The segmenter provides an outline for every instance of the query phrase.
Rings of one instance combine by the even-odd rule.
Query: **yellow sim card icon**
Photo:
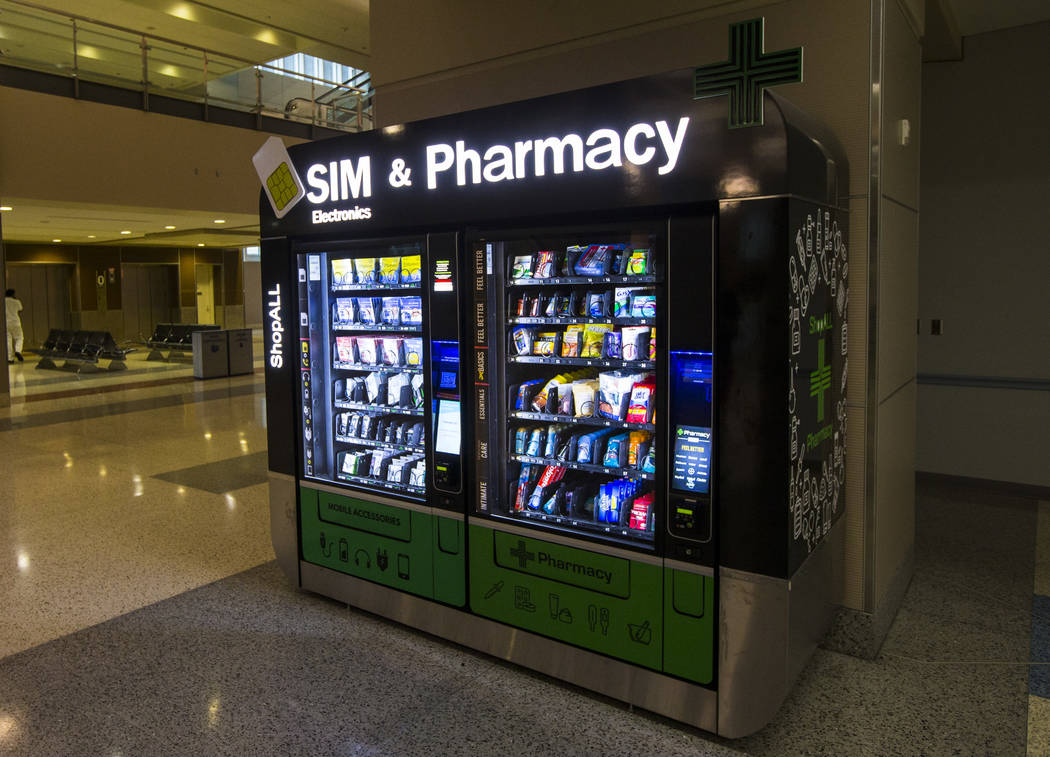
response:
[[[253,157],[252,160],[277,219],[282,217],[306,194],[303,185],[295,170],[294,165],[282,141],[277,137],[270,137]]]

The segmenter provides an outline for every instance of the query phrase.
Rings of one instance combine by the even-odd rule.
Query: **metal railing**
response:
[[[151,94],[203,104],[206,113],[210,105],[347,131],[360,131],[373,128],[372,106],[373,100],[370,77],[359,75],[342,84],[136,31],[81,16],[56,12],[22,0],[0,0],[0,64],[65,76],[73,80],[75,97],[80,95],[80,82],[93,82],[141,92],[143,109],[148,111]]]

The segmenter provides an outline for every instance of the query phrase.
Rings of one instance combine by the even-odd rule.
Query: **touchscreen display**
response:
[[[711,429],[706,427],[679,425],[675,427],[672,478],[672,488],[679,491],[704,494],[709,492],[711,445]]]
[[[435,451],[441,453],[459,455],[461,451],[460,401],[441,399],[438,403],[436,419],[436,432]]]

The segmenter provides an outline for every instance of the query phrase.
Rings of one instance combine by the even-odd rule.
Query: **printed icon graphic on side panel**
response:
[[[331,557],[333,546],[332,542],[328,541],[324,531],[320,531],[320,544],[322,551],[324,557]]]
[[[606,608],[600,608],[600,619],[599,621],[603,637],[607,635],[610,624],[610,611]]]
[[[520,569],[526,569],[529,561],[535,559],[535,553],[527,550],[525,542],[519,539],[517,547],[510,550],[510,555],[518,560]]]
[[[376,557],[376,562],[377,566],[380,570],[385,572],[389,564],[389,559],[388,552],[380,547],[381,548],[377,548]]]
[[[531,600],[531,591],[526,587],[516,585],[514,588],[514,604],[515,608],[521,610],[532,613],[536,611],[536,606]]]
[[[604,607],[600,608],[593,604],[588,606],[588,623],[589,629],[592,633],[597,631],[600,626],[600,631],[603,636],[607,635],[610,622],[610,613],[608,609]]]
[[[489,588],[483,596],[484,599],[490,599],[500,592],[504,587],[504,583],[502,580],[498,581]]]
[[[573,623],[573,616],[570,608],[560,605],[560,596],[555,594],[549,594],[549,609],[552,620],[557,620],[563,623],[569,624]]]
[[[355,566],[367,568],[371,568],[371,557],[367,550],[359,548],[355,551],[354,562]]]
[[[410,559],[409,555],[399,553],[397,557],[397,574],[400,579],[407,580],[410,578]]]
[[[349,562],[349,546],[347,541],[345,538],[341,538],[338,545],[339,553],[339,559],[344,562]]]
[[[650,626],[650,622],[647,620],[640,625],[631,623],[627,624],[628,633],[631,641],[648,646],[652,640],[652,630]]]

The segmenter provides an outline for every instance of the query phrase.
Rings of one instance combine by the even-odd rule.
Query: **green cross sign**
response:
[[[729,127],[734,128],[764,125],[763,92],[766,87],[802,81],[802,47],[765,54],[763,40],[764,18],[757,18],[729,26],[730,59],[724,62],[698,67],[694,70],[694,100],[725,94],[729,94]]]
[[[821,423],[824,419],[824,393],[831,388],[831,366],[825,363],[825,347],[826,339],[821,339],[818,343],[818,368],[810,373],[810,397],[818,397],[817,414],[817,421]]]

